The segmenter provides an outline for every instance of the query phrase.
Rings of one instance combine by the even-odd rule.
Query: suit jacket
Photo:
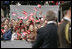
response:
[[[60,47],[63,48],[68,48],[72,46],[67,42],[65,35],[65,31],[66,23],[67,25],[69,21],[64,19],[64,22],[63,20],[62,24],[59,25],[59,31],[58,29],[59,35]],[[71,33],[68,35],[71,37]],[[71,39],[72,38],[70,38],[70,39]]]
[[[10,28],[9,30],[4,33],[3,36],[3,40],[11,40],[12,33]]]
[[[51,24],[47,24],[46,26],[39,29],[38,28],[37,34],[38,32],[37,37],[34,43],[33,44],[32,48],[57,48],[58,47],[57,42],[58,38],[57,31],[57,25],[53,23],[49,23]]]

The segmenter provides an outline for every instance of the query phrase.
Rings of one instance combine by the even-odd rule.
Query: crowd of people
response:
[[[48,11],[45,17],[38,17],[40,18],[36,17],[36,19],[31,16],[31,18],[30,16],[24,24],[23,19],[19,19],[18,17],[18,20],[7,18],[3,18],[5,19],[1,21],[1,40],[25,40],[29,42],[33,42],[33,46],[31,47],[36,48],[41,48],[39,47],[44,48],[59,48],[57,47],[66,48],[70,48],[71,46],[71,7],[68,7],[68,8],[65,13],[64,16],[64,17],[61,22],[62,23],[58,23],[57,20],[56,13],[53,11]]]
[[[41,24],[44,24],[44,20],[41,20],[44,18],[40,17],[39,20],[36,16],[36,19],[31,19],[33,20],[29,19],[28,19],[24,24],[23,19],[19,19],[18,17],[18,20],[7,18],[2,18],[1,27],[1,39],[4,40],[21,40],[34,41],[36,37],[37,33],[36,34],[37,29],[38,29],[44,25]]]

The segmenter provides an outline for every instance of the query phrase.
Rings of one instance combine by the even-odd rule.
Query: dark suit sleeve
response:
[[[7,36],[9,40],[10,38],[11,40],[11,38],[12,33],[10,29]]]
[[[39,48],[41,46],[43,39],[43,37],[39,29],[37,32],[37,34],[38,32],[37,37],[32,47],[33,48]]]
[[[12,33],[10,29],[8,32],[6,32],[3,36],[4,40],[10,40],[11,38]]]

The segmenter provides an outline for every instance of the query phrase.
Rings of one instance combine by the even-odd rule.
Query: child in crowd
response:
[[[17,40],[17,34],[15,29],[12,34],[12,36],[11,40]]]
[[[27,32],[26,32],[24,27],[22,27],[21,29],[21,33],[22,37],[21,35],[22,40],[26,40]]]
[[[16,26],[15,30],[16,29],[17,36],[17,40],[20,40],[21,38],[20,30],[19,26]]]

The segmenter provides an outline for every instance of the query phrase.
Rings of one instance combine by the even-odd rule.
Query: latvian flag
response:
[[[12,16],[16,16],[16,13],[14,12],[12,12]]]
[[[21,34],[17,32],[17,35],[20,36]]]
[[[39,4],[36,6],[39,8],[41,8],[41,5]]]
[[[25,32],[23,32],[23,35],[26,36],[28,34]]]
[[[36,22],[40,22],[40,18],[39,20],[36,20]]]
[[[25,16],[24,19],[26,20],[28,17],[29,16]]]
[[[5,33],[3,29],[1,29],[1,32],[4,34]]]
[[[27,15],[28,14],[25,10],[23,14]]]

